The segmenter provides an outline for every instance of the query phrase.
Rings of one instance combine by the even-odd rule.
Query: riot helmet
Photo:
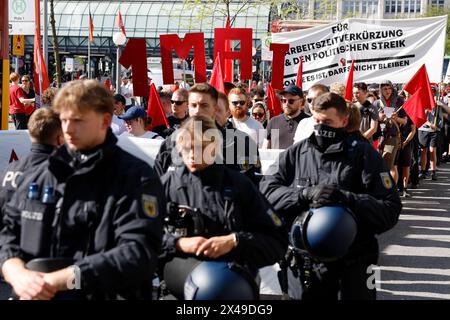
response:
[[[196,266],[194,270],[190,273],[185,282],[184,287],[184,296],[185,300],[257,300],[259,297],[259,290],[257,285],[255,279],[247,269],[235,263],[219,261],[204,261]]]
[[[311,208],[301,214],[295,219],[291,228],[290,237],[291,245],[295,248],[308,253],[314,258],[320,261],[332,261],[340,259],[345,255],[355,239],[357,231],[357,225],[353,214],[348,208],[341,206],[324,206],[317,208]]]

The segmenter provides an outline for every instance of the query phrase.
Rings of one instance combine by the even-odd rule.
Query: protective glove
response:
[[[308,201],[311,207],[315,208],[328,205],[335,205],[340,204],[348,207],[352,204],[348,196],[348,192],[343,191],[339,190],[339,187],[335,184],[331,184],[329,185],[319,185],[305,188],[302,192],[300,198],[301,201]]]

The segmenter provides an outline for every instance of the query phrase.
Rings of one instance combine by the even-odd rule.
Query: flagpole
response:
[[[90,59],[90,39],[91,41],[90,37],[91,21],[92,17],[91,16],[90,7],[90,3],[88,3],[89,13],[89,28],[88,35],[88,77],[90,80],[91,76],[91,71],[90,64],[91,66]]]

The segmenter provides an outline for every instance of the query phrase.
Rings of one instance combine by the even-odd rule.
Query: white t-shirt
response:
[[[133,87],[131,83],[126,84],[128,85],[121,85],[120,90],[120,94],[125,98],[126,102],[126,106],[128,106],[132,104],[132,100],[131,99],[133,95]]]
[[[251,138],[255,141],[259,148],[261,148],[265,137],[266,135],[266,131],[260,122],[250,117],[246,117],[248,118],[244,121],[236,120],[235,118],[231,118],[231,121],[235,127],[237,129],[248,134]]]
[[[125,132],[126,132],[126,130],[125,121],[119,118],[118,117],[117,115],[113,115],[111,125],[110,125],[114,134],[118,136]]]
[[[151,131],[146,131],[143,135],[140,136],[136,136],[128,132],[125,132],[121,134],[121,136],[128,137],[134,137],[143,138],[159,140],[163,140],[163,138],[156,133]]]
[[[313,117],[307,117],[309,118],[302,119],[299,123],[296,130],[294,137],[294,144],[300,141],[310,137],[314,130],[315,121]]]

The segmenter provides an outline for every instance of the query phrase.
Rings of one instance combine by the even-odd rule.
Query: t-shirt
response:
[[[377,110],[374,108],[370,102],[366,100],[363,104],[357,103],[356,104],[358,107],[360,111],[361,115],[360,130],[363,135],[367,130],[371,128],[371,120],[378,121],[379,118]]]
[[[244,121],[236,120],[235,118],[231,118],[230,122],[231,121],[236,129],[237,129],[248,134],[255,142],[258,146],[260,148],[261,148],[265,137],[266,137],[266,131],[260,122],[252,118],[247,116],[246,120]]]
[[[9,112],[10,114],[14,114],[25,113],[25,106],[20,102],[20,98],[26,98],[22,89],[19,85],[14,84],[10,86],[9,107]]]
[[[113,115],[111,126],[112,130],[115,135],[120,135],[126,131],[125,121],[119,118],[118,117],[117,115]]]
[[[310,117],[303,112],[301,112],[297,117],[291,118],[288,117],[283,113],[270,119],[266,129],[267,132],[266,138],[271,141],[271,149],[285,149],[292,145],[295,133],[299,123],[301,120]]]
[[[120,88],[120,94],[125,98],[126,102],[126,106],[128,106],[132,105],[132,99],[131,99],[133,95],[133,88],[131,83],[126,84],[128,85],[122,85]]]
[[[120,136],[127,137],[132,137],[145,138],[150,139],[163,140],[163,138],[154,132],[150,131],[146,131],[143,135],[140,136],[136,136],[128,132],[125,132],[120,135]]]

